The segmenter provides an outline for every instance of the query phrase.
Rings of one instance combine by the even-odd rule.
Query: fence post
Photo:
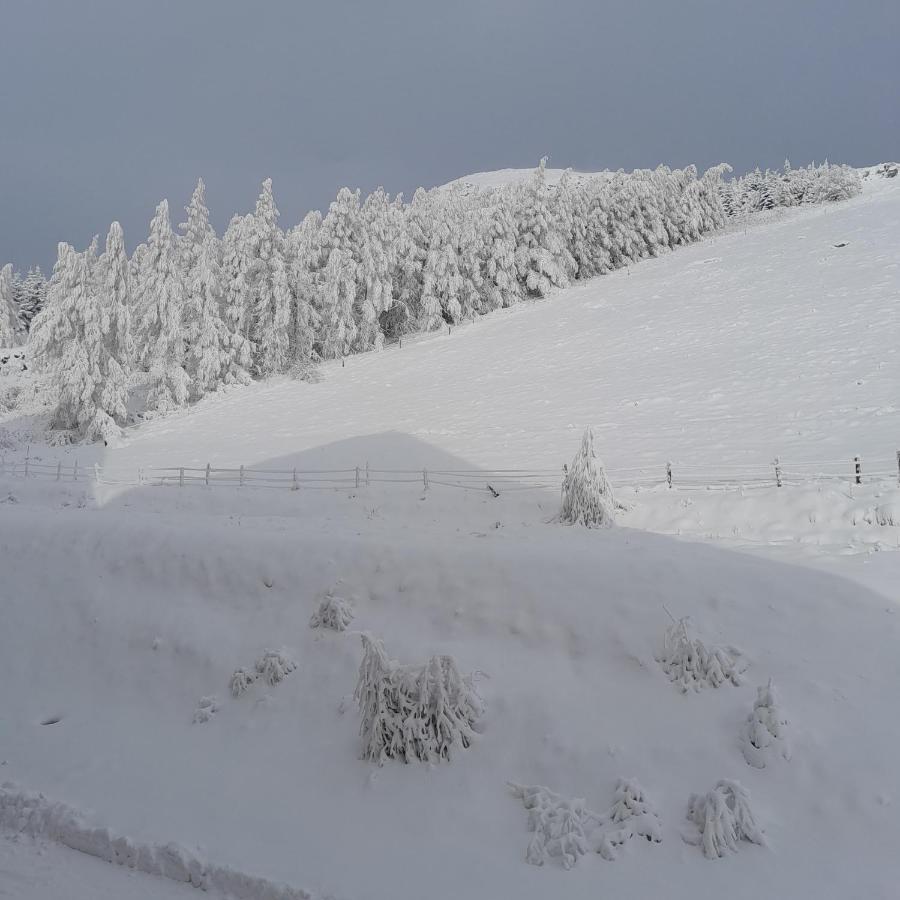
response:
[[[666,479],[669,490],[672,488],[672,465],[669,460],[666,465]]]
[[[359,466],[355,466],[355,486],[357,490],[359,487],[359,472],[360,474]]]
[[[24,476],[26,479],[29,475],[30,450],[30,445],[27,446],[26,453],[24,471]]]
[[[183,487],[184,485],[184,469],[182,466],[179,470],[179,487]]]
[[[206,466],[205,477],[205,482],[206,486],[209,486],[211,467],[209,461]]]
[[[897,457],[898,477],[898,486],[900,486],[900,450],[899,448],[896,452]]]
[[[368,459],[366,463],[365,474],[365,479],[366,487],[368,487],[370,483],[369,464]],[[900,466],[900,451],[898,451],[898,466]]]
[[[73,481],[78,481],[78,462],[77,457],[74,462],[73,471]]]
[[[775,469],[776,485],[778,488],[782,488],[782,472],[780,464],[780,459],[776,456],[773,464]]]
[[[402,349],[402,337],[400,337],[399,340],[399,348]]]
[[[423,481],[424,489],[427,490],[428,488],[428,484],[427,469],[423,468]]]
[[[294,491],[298,490],[299,488],[297,480],[297,471],[295,466],[292,471],[292,483],[291,490]]]
[[[244,486],[244,465],[242,464],[239,471],[239,486]]]
[[[62,466],[61,459],[58,463],[57,468],[56,481],[60,481],[61,479],[61,472]],[[898,453],[898,456],[900,456],[900,453]]]
[[[854,463],[855,483],[858,485],[862,483],[861,478],[861,459],[858,455],[854,457]]]

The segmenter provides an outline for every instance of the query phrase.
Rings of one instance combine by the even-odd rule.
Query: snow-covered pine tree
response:
[[[14,299],[13,276],[13,269],[12,264],[7,264],[0,269],[0,347],[10,347],[18,344],[20,339],[19,318],[19,311]]]
[[[425,262],[428,254],[431,213],[431,196],[420,187],[415,193],[412,201],[403,211],[403,225],[398,236],[395,270],[393,279],[397,301],[404,306],[405,314],[399,316],[405,323],[404,330],[428,330],[440,323],[440,315],[433,310],[423,310],[422,304]]]
[[[249,223],[249,231],[251,334],[255,349],[254,367],[257,373],[264,376],[285,371],[289,365],[290,333],[292,301],[288,277],[284,235],[278,225],[278,212],[273,195],[271,179],[265,179],[256,206],[256,210]]]
[[[47,283],[39,267],[35,267],[29,270],[19,287],[17,303],[19,310],[19,318],[21,325],[26,332],[30,329],[32,321],[44,306],[46,297]]]
[[[358,331],[357,336],[357,348],[361,351],[381,348],[385,340],[380,324],[380,315],[392,305],[393,273],[397,243],[397,234],[400,223],[396,208],[381,187],[366,198],[360,212],[360,227],[361,239],[359,269],[360,286],[358,291],[357,308]]]
[[[291,369],[298,377],[308,377],[312,368],[319,358],[315,350],[319,321],[315,306],[316,302],[316,279],[321,263],[320,234],[322,219],[320,214],[316,211],[308,214],[300,224],[286,234],[286,252],[288,260],[288,276],[292,299],[291,350]]]
[[[554,287],[567,287],[569,282],[569,272],[573,271],[575,263],[567,249],[553,208],[551,194],[547,184],[545,172],[546,162],[544,157],[530,180],[519,186],[516,216],[518,228],[516,256],[518,275],[524,291],[529,296],[544,297]]]
[[[460,321],[462,310],[460,300],[463,284],[459,263],[455,234],[457,223],[453,221],[451,205],[447,199],[434,197],[432,204],[432,215],[428,237],[428,249],[424,264],[419,324],[424,331],[441,326],[442,321],[453,323]]]
[[[101,303],[108,317],[108,333],[105,337],[107,349],[112,358],[116,360],[126,375],[130,372],[134,363],[135,355],[132,320],[133,301],[130,268],[121,225],[117,222],[112,222],[107,238],[105,251],[98,260],[98,288],[101,298]]]
[[[187,322],[186,331],[188,349],[185,362],[185,369],[190,381],[190,393],[195,398],[200,398],[205,394],[216,390],[225,380],[229,370],[230,333],[222,317],[223,296],[221,267],[219,262],[218,243],[214,237],[208,237],[192,255],[192,262],[187,281],[189,317]]]
[[[103,278],[104,264],[96,259],[96,241],[83,253],[77,254],[66,244],[59,244],[59,256],[49,288],[47,305],[33,323],[31,353],[38,367],[51,374],[58,403],[52,421],[54,427],[69,429],[88,440],[101,438],[105,441],[119,433],[119,427],[125,420],[127,408],[127,374],[114,356],[119,333],[115,295],[110,293]],[[111,234],[108,246],[115,245],[115,235]]]
[[[138,307],[141,313],[143,363],[150,370],[151,384],[147,399],[148,412],[161,415],[185,404],[189,396],[189,379],[184,368],[184,284],[178,261],[176,240],[170,224],[168,202],[164,199],[159,205],[151,222],[146,250],[142,255],[137,287]]]
[[[594,450],[594,437],[592,428],[588,425],[584,432],[581,446],[565,476],[562,488],[562,499],[559,521],[569,524],[582,524],[588,527],[609,527],[615,523],[615,501],[611,486],[606,476],[602,462],[598,459]]]
[[[200,178],[186,209],[187,221],[178,227],[184,232],[178,242],[180,263],[185,286],[185,301],[184,324],[187,351],[184,366],[190,381],[190,394],[195,400],[215,390],[224,382],[229,371],[230,332],[223,318],[224,292],[219,242],[209,220],[209,213],[205,201],[205,185]]]
[[[521,291],[516,268],[516,249],[517,231],[511,190],[507,187],[491,193],[487,198],[485,209],[478,222],[482,231],[480,239],[481,259],[481,287],[479,312],[486,313],[495,309],[511,306],[521,298]]]
[[[223,381],[227,384],[245,384],[249,382],[252,363],[252,344],[249,339],[249,284],[251,262],[248,251],[249,245],[250,216],[236,216],[232,219],[222,239],[223,318],[227,331],[227,342],[224,349],[225,355],[223,362]]]

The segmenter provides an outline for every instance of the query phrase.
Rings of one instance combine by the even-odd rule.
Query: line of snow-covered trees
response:
[[[783,170],[767,170],[763,173],[758,169],[722,184],[722,201],[726,214],[730,216],[782,207],[829,202],[847,199],[861,193],[862,181],[858,170],[845,165],[833,165],[826,162],[820,165],[812,164],[804,168],[794,169],[786,159]]]
[[[221,239],[211,226],[200,180],[176,234],[166,200],[158,206],[146,239],[128,258],[121,226],[114,222],[101,252],[97,239],[82,253],[63,243],[49,283],[35,270],[22,280],[7,266],[0,276],[0,345],[22,342],[27,332],[32,361],[52,377],[57,405],[53,425],[88,439],[108,438],[134,414],[161,415],[227,385],[284,372],[306,373],[316,362],[374,349],[409,332],[426,331],[505,307],[691,241],[721,226],[744,179],[722,182],[727,166],[713,167],[700,178],[695,168],[643,170],[583,176],[566,173],[554,185],[541,164],[529,180],[482,192],[462,185],[417,192],[409,204],[378,189],[363,200],[358,192],[342,189],[324,217],[315,211],[293,228],[282,229],[270,182],[265,180],[253,214],[234,216]],[[802,169],[805,203],[813,200],[810,183],[844,177],[844,167]]]
[[[210,224],[201,180],[186,209],[186,222],[173,231],[166,200],[158,206],[147,239],[128,258],[121,227],[113,222],[102,253],[96,240],[83,253],[61,243],[43,308],[30,324],[29,352],[37,367],[51,374],[58,403],[53,424],[86,439],[107,438],[128,420],[131,387],[145,385],[147,397],[131,409],[151,416],[166,413],[222,386],[283,372],[307,372],[316,362],[371,350],[408,332],[430,330],[547,293],[574,280],[606,272],[680,244],[691,242],[724,223],[719,183],[725,167],[715,167],[699,178],[696,169],[623,172],[584,177],[568,173],[551,185],[542,163],[530,180],[495,190],[475,191],[461,186],[417,192],[410,204],[379,189],[366,198],[343,188],[324,217],[314,211],[294,228],[282,229],[270,181],[264,182],[254,213],[234,217],[220,239]]]

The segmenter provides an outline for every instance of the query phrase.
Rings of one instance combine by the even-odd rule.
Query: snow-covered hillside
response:
[[[165,870],[254,899],[279,883],[318,898],[673,897],[892,897],[900,880],[896,692],[900,671],[900,560],[897,522],[866,522],[866,515],[898,504],[896,479],[869,480],[872,470],[895,471],[900,426],[898,334],[900,179],[869,178],[862,196],[838,205],[765,214],[714,238],[470,324],[325,366],[318,384],[279,378],[207,398],[189,410],[128,430],[122,446],[54,448],[20,441],[32,426],[27,404],[0,413],[6,465],[99,465],[106,484],[0,475],[0,833],[34,834],[156,872]],[[447,653],[469,674],[486,705],[473,745],[440,763],[363,762],[354,696],[363,630],[384,641],[387,654],[413,666]],[[154,466],[350,469],[368,463],[376,469],[517,470],[495,498],[476,475],[468,491],[411,480],[322,490],[212,486],[157,488],[130,483]],[[572,461],[585,425],[591,423],[621,501],[620,529],[591,530],[556,525],[561,464]],[[705,812],[735,796],[719,779],[740,781],[766,845],[739,840],[736,853],[712,861],[693,843]],[[663,647],[666,629],[690,615],[717,687],[680,692],[678,646]],[[297,663],[279,684],[253,680],[243,695],[231,697],[232,674],[253,664],[269,648]],[[607,819],[620,778],[636,779],[646,792],[638,817]],[[354,616],[344,632],[309,626],[327,594],[346,600]],[[584,834],[586,853],[566,872],[543,827]],[[806,482],[766,487],[753,481],[777,455]],[[714,481],[728,470],[747,490],[679,490],[679,480]],[[846,472],[859,453],[865,481],[811,481],[816,468]],[[35,384],[29,372],[8,373],[0,386],[28,396]],[[757,690],[773,679],[780,704],[761,708]],[[508,788],[538,785],[581,804]],[[721,539],[688,542],[647,530]],[[522,796],[548,802],[529,817]],[[780,731],[769,740],[751,722]],[[671,459],[675,488],[663,483]]]

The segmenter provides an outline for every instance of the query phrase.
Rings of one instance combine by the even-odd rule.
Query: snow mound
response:
[[[736,853],[740,839],[765,846],[766,840],[750,808],[750,794],[738,781],[720,780],[713,790],[704,795],[694,794],[689,801],[687,818],[696,826],[696,831],[685,835],[685,841],[701,846],[706,857],[712,859],[723,857],[729,851]]]
[[[604,821],[614,827],[604,832],[601,836],[598,852],[605,859],[614,861],[617,857],[617,848],[635,836],[642,837],[651,843],[660,843],[662,839],[659,815],[647,798],[644,789],[635,779],[619,779],[615,792],[613,805]]]
[[[200,699],[194,712],[192,721],[196,724],[201,724],[210,721],[219,709],[217,698],[214,696],[205,696]]]
[[[232,696],[235,698],[242,696],[256,680],[257,676],[255,672],[249,671],[243,668],[239,668],[234,671],[229,683],[229,688]]]
[[[683,617],[666,630],[663,649],[657,659],[664,672],[685,693],[692,689],[698,691],[707,686],[716,688],[728,681],[736,686],[741,684],[742,663],[739,652],[734,648],[708,647],[698,638],[693,636],[690,617]]]
[[[450,759],[452,748],[468,748],[475,739],[474,727],[484,710],[482,701],[474,687],[474,675],[462,676],[454,659],[447,655],[434,656],[423,666],[402,665],[386,656],[382,642],[363,633],[364,653],[354,697],[358,703],[362,719],[360,729],[363,740],[362,758],[382,763],[387,758],[433,762]]]
[[[278,651],[266,650],[263,655],[258,658],[255,664],[255,670],[259,675],[269,686],[273,686],[283,681],[285,677],[297,668],[296,662],[283,650]]]
[[[47,800],[44,795],[20,790],[13,783],[7,782],[0,786],[0,826],[19,834],[45,838],[110,863],[194,886],[205,891],[216,891],[235,900],[313,900],[313,894],[208,862],[193,852],[175,843],[159,844],[140,843],[103,827],[91,827],[80,814],[64,804]]]

